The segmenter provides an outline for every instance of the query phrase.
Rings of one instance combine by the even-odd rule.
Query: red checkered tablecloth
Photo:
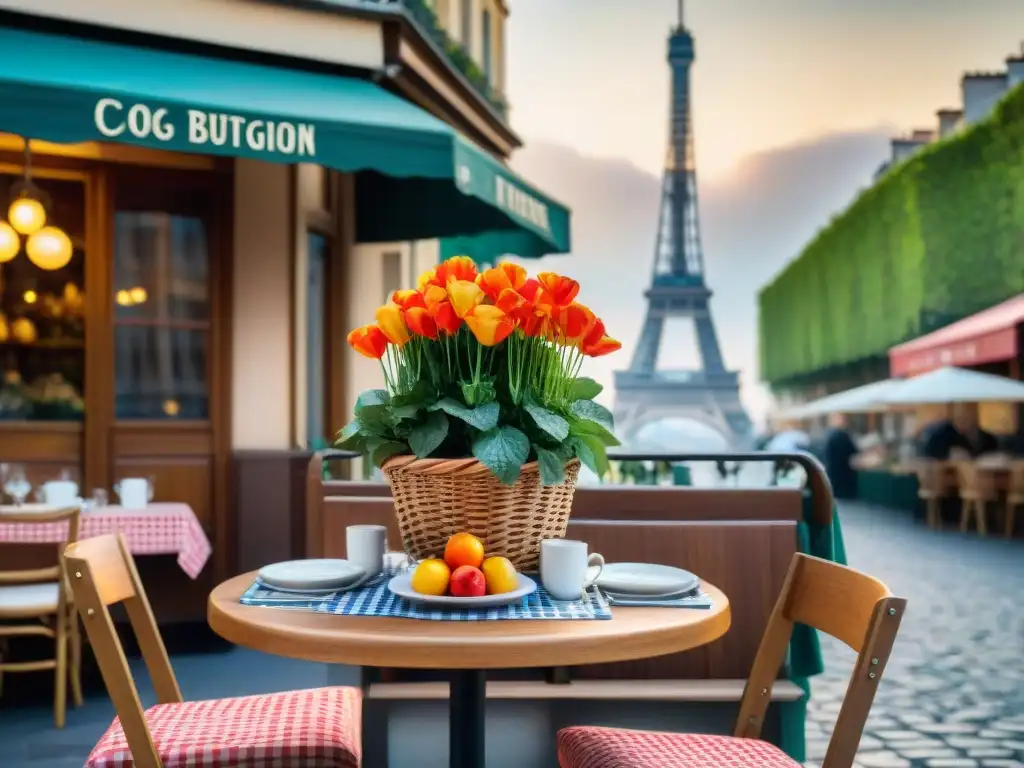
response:
[[[143,510],[126,510],[118,506],[109,506],[81,513],[79,539],[120,532],[124,535],[132,555],[177,554],[177,563],[190,578],[197,578],[211,554],[211,545],[192,509],[185,503],[153,503]],[[4,524],[0,514],[0,542],[17,543],[60,543],[67,534],[67,523]]]

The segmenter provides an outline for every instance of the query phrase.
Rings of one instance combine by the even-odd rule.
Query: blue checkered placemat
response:
[[[612,619],[612,614],[607,602],[596,588],[589,589],[583,600],[570,602],[555,601],[546,592],[535,575],[531,575],[538,584],[537,590],[518,603],[489,608],[455,610],[434,608],[397,597],[387,588],[389,578],[369,587],[330,596],[312,608],[315,612],[339,615],[406,618],[439,621],[469,621],[510,619],[519,620],[597,620]]]

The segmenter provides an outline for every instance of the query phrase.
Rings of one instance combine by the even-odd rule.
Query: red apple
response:
[[[477,597],[486,595],[486,580],[481,570],[472,566],[465,565],[455,569],[451,576],[449,589],[452,595],[458,597]]]

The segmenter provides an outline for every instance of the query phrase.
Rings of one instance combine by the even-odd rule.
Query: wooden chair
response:
[[[999,497],[996,473],[990,469],[985,469],[970,461],[962,461],[954,464],[956,470],[962,507],[960,526],[961,532],[967,532],[972,515],[975,520],[978,533],[983,536],[987,534],[987,507],[989,503],[997,501]]]
[[[65,556],[76,601],[105,683],[118,715],[88,757],[85,768],[128,766],[147,768],[198,764],[207,768],[273,766],[280,768],[315,765],[333,768],[358,768],[361,762],[360,723],[361,691],[338,687],[183,703],[182,696],[134,562],[121,536],[107,535],[81,541],[68,547]],[[158,704],[144,711],[108,607],[116,603],[123,603],[156,693]]]
[[[882,582],[847,567],[797,553],[793,561],[757,653],[740,706],[733,736],[660,733],[593,727],[564,728],[558,735],[558,757],[561,768],[681,768],[690,766],[744,768],[799,768],[799,764],[773,745],[758,739],[772,692],[772,687],[785,660],[794,623],[802,623],[834,636],[859,653],[822,768],[852,768],[865,723],[894,642],[907,601],[893,596]]]
[[[73,704],[80,707],[83,701],[80,677],[81,644],[78,623],[68,582],[63,552],[65,546],[78,539],[80,510],[76,507],[26,511],[18,507],[0,507],[0,523],[34,525],[67,523],[67,539],[55,547],[56,565],[28,570],[0,571],[0,623],[0,640],[5,641],[9,638],[21,636],[41,636],[53,639],[55,644],[54,658],[32,661],[14,662],[0,656],[0,677],[5,672],[27,672],[53,669],[55,674],[54,701],[54,719],[57,728],[64,728],[66,716],[67,684],[70,678]]]
[[[941,528],[941,501],[947,494],[945,467],[942,462],[926,459],[922,459],[914,463],[914,472],[918,480],[918,498],[925,502],[926,510],[926,522],[929,528]]]
[[[1006,500],[1005,521],[1005,530],[1004,534],[1006,538],[1012,538],[1015,530],[1016,512],[1018,507],[1024,506],[1024,461],[1017,460],[1011,464],[1009,486]]]

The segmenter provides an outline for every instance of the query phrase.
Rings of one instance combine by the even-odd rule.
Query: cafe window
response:
[[[325,367],[326,360],[327,288],[327,268],[330,250],[330,241],[324,235],[310,231],[307,236],[307,260],[308,264],[307,285],[306,335],[307,343],[306,380],[307,442],[312,449],[326,446],[326,407],[325,403],[327,382]]]
[[[473,49],[472,29],[473,25],[473,10],[474,0],[462,0],[461,5],[461,27],[462,45],[466,51],[471,53]]]
[[[389,301],[395,291],[410,287],[411,286],[403,285],[402,274],[402,253],[395,251],[391,251],[383,253],[382,270],[382,282],[384,290],[383,302]]]
[[[81,420],[84,409],[85,304],[84,277],[85,193],[80,181],[47,179],[36,176],[33,181],[44,203],[47,227],[57,227],[71,239],[71,259],[57,269],[51,269],[29,237],[22,235],[15,240],[8,228],[0,269],[0,420]],[[0,221],[6,221],[10,201],[8,192],[21,178],[13,168],[11,173],[0,173]]]
[[[210,325],[209,280],[209,246],[207,228],[201,217],[156,210],[122,211],[115,214],[115,251],[114,266],[116,413],[118,419],[208,419],[208,378],[207,371]]]

